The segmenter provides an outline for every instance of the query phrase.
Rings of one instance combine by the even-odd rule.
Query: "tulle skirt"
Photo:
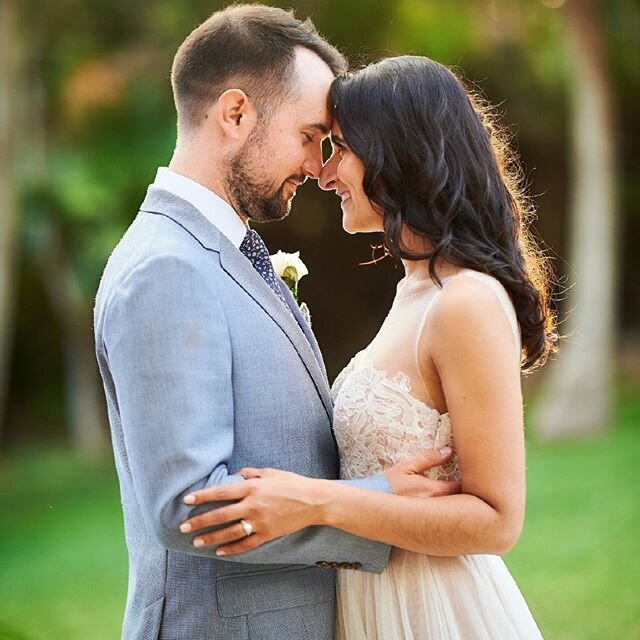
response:
[[[337,640],[489,640],[542,639],[541,634],[514,580],[500,557],[489,555],[473,555],[454,557],[425,556],[393,548],[389,564],[381,575],[357,571],[338,571],[337,626]]]

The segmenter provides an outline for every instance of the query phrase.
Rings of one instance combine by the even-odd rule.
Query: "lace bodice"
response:
[[[379,473],[400,461],[431,448],[438,448],[448,445],[454,448],[454,454],[444,465],[430,469],[425,475],[433,479],[448,480],[460,480],[460,471],[455,453],[451,427],[448,414],[441,414],[411,394],[411,383],[409,377],[401,372],[391,375],[374,367],[365,350],[358,353],[336,379],[332,389],[334,404],[334,430],[340,451],[341,465],[341,477],[345,479],[359,478]]]
[[[441,414],[412,393],[412,381],[421,381],[417,352],[417,339],[422,335],[428,313],[444,288],[456,278],[470,278],[490,287],[498,298],[510,323],[514,342],[514,352],[520,358],[520,335],[515,311],[507,293],[499,282],[490,276],[469,270],[465,270],[442,280],[442,289],[433,288],[427,295],[408,295],[400,288],[393,305],[379,332],[367,349],[358,353],[336,379],[332,389],[334,405],[334,430],[340,451],[341,475],[344,479],[354,479],[379,473],[407,458],[420,454],[431,448],[453,447],[453,454],[445,464],[428,470],[425,474],[429,478],[443,480],[460,480],[461,476],[449,415]],[[375,361],[382,361],[389,364],[389,371],[399,371],[392,374],[375,366]],[[370,353],[378,351],[375,360]]]

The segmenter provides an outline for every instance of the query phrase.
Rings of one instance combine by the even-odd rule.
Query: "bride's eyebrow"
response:
[[[345,147],[347,146],[344,140],[341,136],[332,133],[330,137],[332,144],[339,146]]]

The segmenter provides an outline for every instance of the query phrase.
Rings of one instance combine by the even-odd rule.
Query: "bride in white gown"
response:
[[[514,168],[482,110],[448,69],[424,57],[390,58],[334,82],[331,93],[335,119],[332,134],[334,153],[323,169],[320,184],[341,196],[344,228],[349,232],[383,232],[388,252],[402,261],[406,272],[384,324],[371,344],[352,359],[333,384],[334,426],[344,479],[384,473],[408,457],[420,469],[416,454],[429,449],[453,449],[447,462],[426,472],[430,478],[461,481],[461,494],[438,497],[402,495],[388,474],[394,494],[372,492],[276,470],[245,469],[239,473],[255,481],[229,486],[244,512],[263,542],[310,525],[325,524],[392,545],[391,559],[382,574],[338,571],[337,637],[341,640],[479,640],[533,639],[542,637],[523,597],[500,557],[516,543],[524,520],[525,468],[520,371],[544,363],[555,337],[539,255],[531,248],[524,224],[527,209],[513,177]],[[256,545],[251,536],[227,546],[230,554]]]
[[[340,449],[342,477],[347,479],[376,475],[423,448],[453,447],[454,455],[446,464],[427,471],[429,477],[442,480],[461,479],[461,465],[457,455],[449,413],[441,413],[422,399],[427,393],[421,379],[419,338],[430,323],[429,314],[441,296],[455,286],[459,295],[495,296],[496,322],[506,334],[510,324],[512,357],[515,363],[520,352],[520,339],[514,310],[505,291],[495,279],[477,272],[463,270],[442,279],[443,290],[434,287],[430,292],[405,293],[410,276],[400,285],[392,307],[378,335],[367,348],[356,355],[335,381],[332,392],[334,400],[334,428]],[[385,571],[381,575],[354,571],[338,573],[337,639],[341,640],[454,639],[541,638],[536,625],[516,585],[501,559],[495,555],[480,554],[440,557],[394,548]],[[474,291],[485,286],[489,291]],[[473,282],[459,282],[463,277]],[[477,434],[490,439],[491,434]]]

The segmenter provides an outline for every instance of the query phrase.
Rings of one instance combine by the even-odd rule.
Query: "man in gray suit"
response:
[[[159,169],[138,214],[113,253],[105,269],[96,300],[95,327],[97,356],[104,384],[121,493],[129,558],[129,586],[123,638],[139,640],[329,639],[333,637],[334,575],[333,569],[382,571],[390,548],[331,528],[313,527],[229,560],[216,557],[214,548],[197,549],[178,527],[190,514],[183,496],[202,487],[244,480],[231,472],[242,467],[276,467],[315,477],[338,478],[338,454],[331,427],[332,407],[326,374],[317,343],[286,286],[273,273],[265,246],[246,221],[274,221],[286,217],[296,188],[309,177],[317,178],[322,167],[321,143],[332,125],[326,97],[334,75],[346,69],[343,56],[317,34],[310,22],[300,23],[288,11],[256,5],[238,5],[214,14],[185,40],[175,57],[171,76],[178,116],[178,143],[169,167]],[[389,475],[357,480],[361,487],[389,492]],[[238,537],[251,534],[250,522],[236,525]]]

